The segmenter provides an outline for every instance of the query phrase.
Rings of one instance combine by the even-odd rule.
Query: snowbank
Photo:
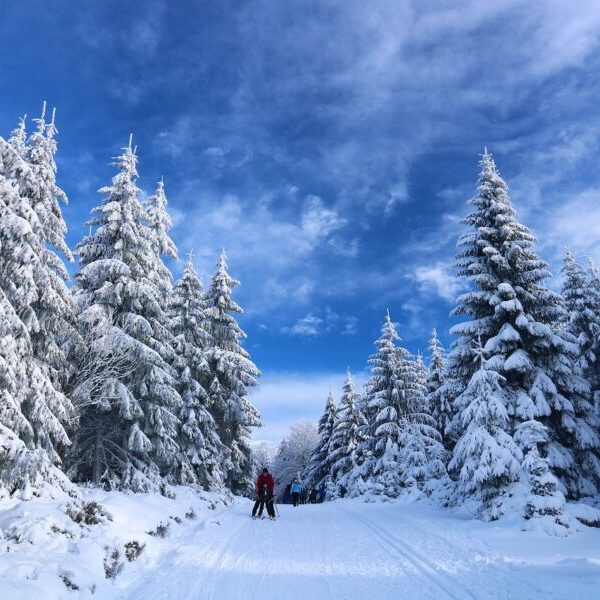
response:
[[[209,522],[232,501],[230,496],[195,491],[186,487],[175,488],[175,499],[153,494],[130,494],[81,488],[81,499],[38,499],[25,502],[6,500],[0,501],[0,542],[3,552],[0,562],[0,600],[31,599],[56,600],[74,596],[71,592],[78,592],[79,597],[115,597],[115,585],[126,585],[148,572],[171,546],[169,542],[183,535],[192,527],[197,528]]]

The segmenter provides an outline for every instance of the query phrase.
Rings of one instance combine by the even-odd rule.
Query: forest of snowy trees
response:
[[[174,284],[163,258],[177,258],[177,250],[169,235],[170,222],[164,183],[159,181],[155,194],[145,200],[136,184],[138,159],[131,141],[114,163],[116,173],[110,184],[102,188],[103,200],[93,211],[89,234],[71,251],[64,240],[67,228],[60,209],[67,196],[56,182],[56,130],[54,114],[47,120],[45,106],[30,135],[23,118],[7,140],[0,139],[0,496],[13,495],[24,499],[63,492],[76,494],[74,483],[89,483],[111,489],[168,493],[171,484],[196,484],[207,490],[227,489],[242,494],[252,487],[250,428],[260,424],[259,414],[246,396],[260,374],[241,344],[245,336],[234,316],[242,310],[231,297],[237,281],[230,277],[224,250],[206,293],[189,255],[182,279]],[[77,270],[71,286],[66,265],[77,257]]]
[[[469,202],[471,211],[463,221],[467,231],[459,238],[454,266],[468,291],[459,296],[453,314],[462,320],[450,330],[455,339],[448,353],[443,350],[435,330],[431,334],[429,366],[402,347],[395,324],[387,313],[370,365],[370,376],[362,393],[356,392],[349,372],[339,404],[330,393],[319,426],[319,438],[303,476],[310,487],[326,487],[328,499],[335,498],[344,487],[352,497],[368,494],[395,498],[404,490],[440,493],[450,503],[474,502],[481,518],[494,521],[517,504],[524,518],[541,517],[556,527],[564,524],[565,501],[594,496],[600,492],[600,273],[591,261],[583,267],[567,249],[564,259],[561,294],[551,291],[545,284],[550,275],[546,263],[537,256],[533,234],[518,220],[505,183],[487,150],[482,157],[477,196]]]
[[[180,280],[174,283],[164,260],[177,258],[178,251],[169,235],[170,223],[164,181],[159,181],[154,194],[145,199],[137,185],[137,156],[131,140],[114,163],[116,173],[89,221],[90,231],[71,251],[60,206],[68,200],[57,182],[55,113],[47,120],[45,106],[30,134],[23,118],[7,140],[0,141],[0,496],[32,497],[76,492],[75,483],[89,483],[109,489],[169,493],[171,485],[196,485],[207,490],[228,489],[239,495],[251,491],[256,462],[250,444],[251,428],[260,425],[260,415],[247,396],[261,374],[242,345],[245,335],[234,317],[243,311],[231,297],[237,281],[230,276],[224,250],[206,292],[189,254]],[[468,291],[459,296],[453,314],[462,321],[450,330],[455,340],[447,353],[433,329],[428,363],[402,346],[396,324],[387,312],[370,363],[370,376],[363,390],[357,390],[349,371],[338,403],[330,392],[316,433],[310,423],[295,428],[272,464],[291,478],[301,467],[307,487],[324,487],[330,500],[344,488],[353,496],[397,497],[405,490],[441,494],[448,503],[476,502],[481,519],[496,520],[520,497],[525,518],[541,517],[561,526],[566,502],[600,493],[600,273],[592,263],[581,265],[567,249],[564,259],[561,294],[547,288],[548,266],[536,255],[534,236],[518,220],[505,184],[490,154],[483,153],[477,196],[470,201],[465,232],[458,241],[454,267]],[[65,264],[77,260],[73,282]]]

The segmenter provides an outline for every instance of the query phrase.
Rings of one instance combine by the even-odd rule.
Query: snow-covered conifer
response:
[[[160,489],[163,484],[162,475],[170,471],[178,451],[176,440],[181,399],[175,388],[175,371],[165,361],[165,340],[157,336],[155,324],[165,322],[161,304],[162,296],[153,276],[156,263],[152,232],[146,224],[148,216],[138,198],[136,155],[130,143],[116,162],[118,172],[110,185],[99,190],[106,195],[89,224],[97,229],[81,241],[76,250],[82,263],[77,275],[76,297],[81,311],[80,321],[90,352],[84,352],[74,394],[80,409],[80,423],[72,454],[71,474],[79,480],[90,480],[110,486],[138,491]]]
[[[524,449],[525,455],[523,462],[523,466],[528,478],[530,486],[530,495],[526,502],[525,513],[525,518],[544,517],[550,517],[552,523],[561,525],[565,524],[562,517],[565,505],[565,498],[558,488],[558,481],[549,469],[547,460],[541,458],[538,445],[546,445],[548,438],[548,434],[542,424],[535,420],[530,420],[520,424],[514,436],[520,447]]]
[[[303,479],[308,487],[318,487],[328,475],[328,469],[329,465],[328,460],[331,438],[337,419],[338,409],[333,392],[330,390],[328,394],[324,411],[318,423],[318,441],[312,451],[309,462],[302,476]]]
[[[227,459],[228,451],[222,444],[219,438],[214,420],[208,409],[209,395],[201,383],[207,380],[210,373],[208,364],[204,356],[204,350],[208,345],[209,338],[204,326],[205,299],[201,281],[194,268],[191,253],[182,276],[174,288],[169,303],[168,313],[171,333],[173,337],[175,356],[173,364],[177,372],[178,390],[182,399],[180,434],[178,438],[179,450],[178,471],[174,481],[181,483],[198,483],[206,489],[217,488],[224,483],[225,477],[222,466]]]
[[[428,372],[420,354],[413,360],[404,360],[400,371],[402,380],[402,394],[405,398],[404,407],[405,412],[401,418],[401,449],[399,459],[399,468],[402,478],[402,485],[406,487],[415,486],[421,487],[435,480],[442,479],[446,474],[447,454],[442,443],[442,438],[430,413],[427,397],[427,382]]]
[[[478,369],[484,373],[495,372],[497,376],[492,386],[502,389],[502,393],[494,393],[497,418],[494,425],[512,439],[518,426],[526,421],[537,420],[548,426],[547,456],[542,456],[553,470],[565,473],[573,466],[573,454],[566,444],[568,424],[576,418],[571,398],[585,389],[585,382],[573,372],[572,363],[575,347],[556,330],[562,314],[559,297],[544,286],[543,282],[549,275],[546,265],[537,255],[534,248],[534,238],[526,227],[518,221],[508,194],[508,187],[501,177],[491,156],[484,152],[477,197],[470,201],[473,211],[463,220],[470,230],[459,238],[456,264],[459,273],[471,286],[471,290],[460,296],[454,314],[468,316],[469,320],[454,327],[452,331],[458,338],[453,345],[448,367],[449,377],[443,389],[455,402],[454,407],[457,412],[448,429],[454,439],[458,440],[453,466],[463,463],[466,442],[461,439],[468,434],[472,387],[483,386],[481,373],[470,383],[476,368],[476,341],[480,337],[486,360],[486,369]],[[493,486],[488,489],[486,503],[490,505]]]
[[[35,173],[13,146],[0,138],[0,397],[0,494],[18,494],[25,498],[41,494],[72,490],[70,483],[57,467],[60,463],[59,451],[70,443],[64,427],[70,416],[70,403],[56,389],[35,356],[30,334],[37,329],[37,318],[32,306],[44,290],[38,287],[44,271],[42,242],[31,225],[35,222],[35,215],[27,198],[21,195],[22,184],[34,185]]]
[[[466,389],[455,402],[460,409],[459,416],[463,432],[456,445],[448,469],[457,475],[459,483],[459,491],[464,495],[474,495],[482,501],[481,516],[487,520],[494,520],[503,515],[501,498],[507,491],[509,484],[517,481],[520,475],[523,453],[508,431],[509,427],[508,401],[506,392],[503,388],[504,378],[495,370],[489,368],[484,358],[483,349],[480,348],[479,368],[472,376]]]
[[[452,418],[452,407],[448,399],[448,395],[443,393],[443,386],[445,382],[445,359],[444,350],[439,340],[435,327],[431,334],[431,338],[429,343],[430,357],[427,384],[428,401],[431,414],[435,421],[438,430],[446,447],[450,447],[450,441],[446,433],[446,428]]]
[[[406,403],[410,400],[404,393],[404,388],[413,384],[406,379],[415,374],[408,366],[409,354],[407,350],[396,345],[399,337],[388,311],[381,331],[381,335],[376,342],[377,352],[369,358],[369,362],[372,366],[371,375],[367,383],[367,391],[366,406],[371,433],[368,439],[368,448],[361,451],[363,462],[357,466],[352,478],[354,482],[353,488],[360,494],[367,489],[374,493],[396,497],[402,486],[402,476],[399,465],[401,448],[403,439],[403,425],[402,418],[412,410]]]
[[[333,482],[343,483],[344,477],[352,468],[357,461],[356,453],[359,445],[363,440],[362,436],[366,423],[366,419],[361,411],[360,394],[356,392],[352,376],[348,369],[344,385],[336,421],[331,435],[326,462],[329,466],[328,471]]]
[[[29,330],[36,359],[42,370],[47,374],[58,391],[62,392],[67,381],[71,364],[70,356],[77,341],[76,317],[71,295],[66,284],[69,279],[67,269],[58,252],[69,261],[74,260],[65,240],[67,226],[61,212],[61,204],[68,201],[65,193],[56,183],[57,168],[54,157],[57,151],[55,117],[53,110],[51,122],[45,122],[45,102],[40,118],[34,120],[37,126],[28,140],[24,150],[24,156],[32,171],[34,178],[24,177],[19,182],[20,192],[28,201],[32,209],[30,225],[40,241],[41,253],[40,257],[43,268],[36,272],[36,284],[41,291],[31,306],[36,316],[35,326]],[[67,410],[71,410],[68,400],[63,396],[63,402]],[[16,137],[21,145],[21,133]]]
[[[177,249],[168,232],[172,225],[170,217],[167,210],[167,199],[164,187],[164,180],[158,182],[155,194],[149,197],[145,203],[145,207],[148,215],[148,224],[151,235],[151,243],[157,260],[155,268],[155,283],[166,299],[169,295],[172,287],[172,276],[170,271],[162,260],[162,255],[175,259],[177,258]]]
[[[231,454],[227,466],[227,486],[236,493],[242,493],[252,488],[252,459],[249,441],[251,427],[260,426],[260,416],[257,410],[247,398],[249,388],[255,386],[260,372],[251,360],[248,352],[242,347],[241,342],[246,335],[231,313],[243,313],[242,309],[232,299],[232,291],[239,283],[228,274],[226,253],[222,251],[207,296],[205,325],[210,341],[205,353],[210,371],[210,379],[205,386],[209,393],[211,404],[211,411],[216,422],[220,438]]]
[[[570,399],[573,405],[574,422],[563,429],[565,437],[564,444],[568,446],[574,457],[572,468],[563,475],[568,482],[568,491],[574,497],[595,495],[600,489],[600,416],[594,409],[594,397],[600,386],[600,360],[597,353],[600,348],[599,344],[600,322],[595,311],[594,287],[590,286],[585,271],[576,261],[572,253],[567,248],[562,269],[563,280],[562,293],[563,305],[566,311],[564,327],[564,332],[577,347],[573,368],[575,373],[583,377],[588,383],[589,387],[571,395]]]

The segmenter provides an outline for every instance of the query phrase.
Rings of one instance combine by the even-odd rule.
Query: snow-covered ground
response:
[[[365,503],[359,500],[342,500],[321,505],[279,506],[280,518],[275,522],[250,519],[251,502],[239,498],[228,504],[210,493],[198,496],[182,487],[174,500],[152,495],[128,495],[116,493],[84,492],[87,500],[97,500],[112,517],[96,525],[78,525],[64,512],[66,500],[0,504],[0,527],[4,536],[0,568],[0,599],[52,599],[81,597],[130,600],[205,599],[319,599],[478,598],[540,598],[591,599],[600,597],[600,529],[585,529],[566,537],[553,537],[541,531],[521,531],[518,521],[487,524],[426,502]],[[125,555],[125,544],[135,541],[145,546],[139,558],[130,562]],[[170,524],[165,537],[148,534],[161,523]],[[114,580],[105,578],[105,565],[116,565]]]

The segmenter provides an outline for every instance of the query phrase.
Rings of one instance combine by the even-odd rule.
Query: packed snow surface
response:
[[[600,597],[600,530],[585,528],[567,537],[552,537],[540,530],[522,531],[516,520],[484,524],[464,514],[423,502],[366,503],[360,500],[340,500],[319,505],[279,506],[279,520],[251,520],[251,502],[240,498],[227,505],[208,493],[200,497],[182,489],[174,501],[160,496],[89,492],[111,515],[112,520],[82,528],[63,513],[65,501],[36,501],[16,504],[0,512],[5,551],[0,562],[0,600],[89,598],[135,600],[200,599],[338,599],[527,599],[531,598],[590,599]],[[128,562],[121,551],[122,566],[113,580],[104,577],[103,561],[110,552],[134,539],[146,546],[137,560]],[[165,538],[147,534],[161,522],[170,524]],[[66,588],[65,578],[80,589]],[[195,517],[185,517],[191,507]]]

